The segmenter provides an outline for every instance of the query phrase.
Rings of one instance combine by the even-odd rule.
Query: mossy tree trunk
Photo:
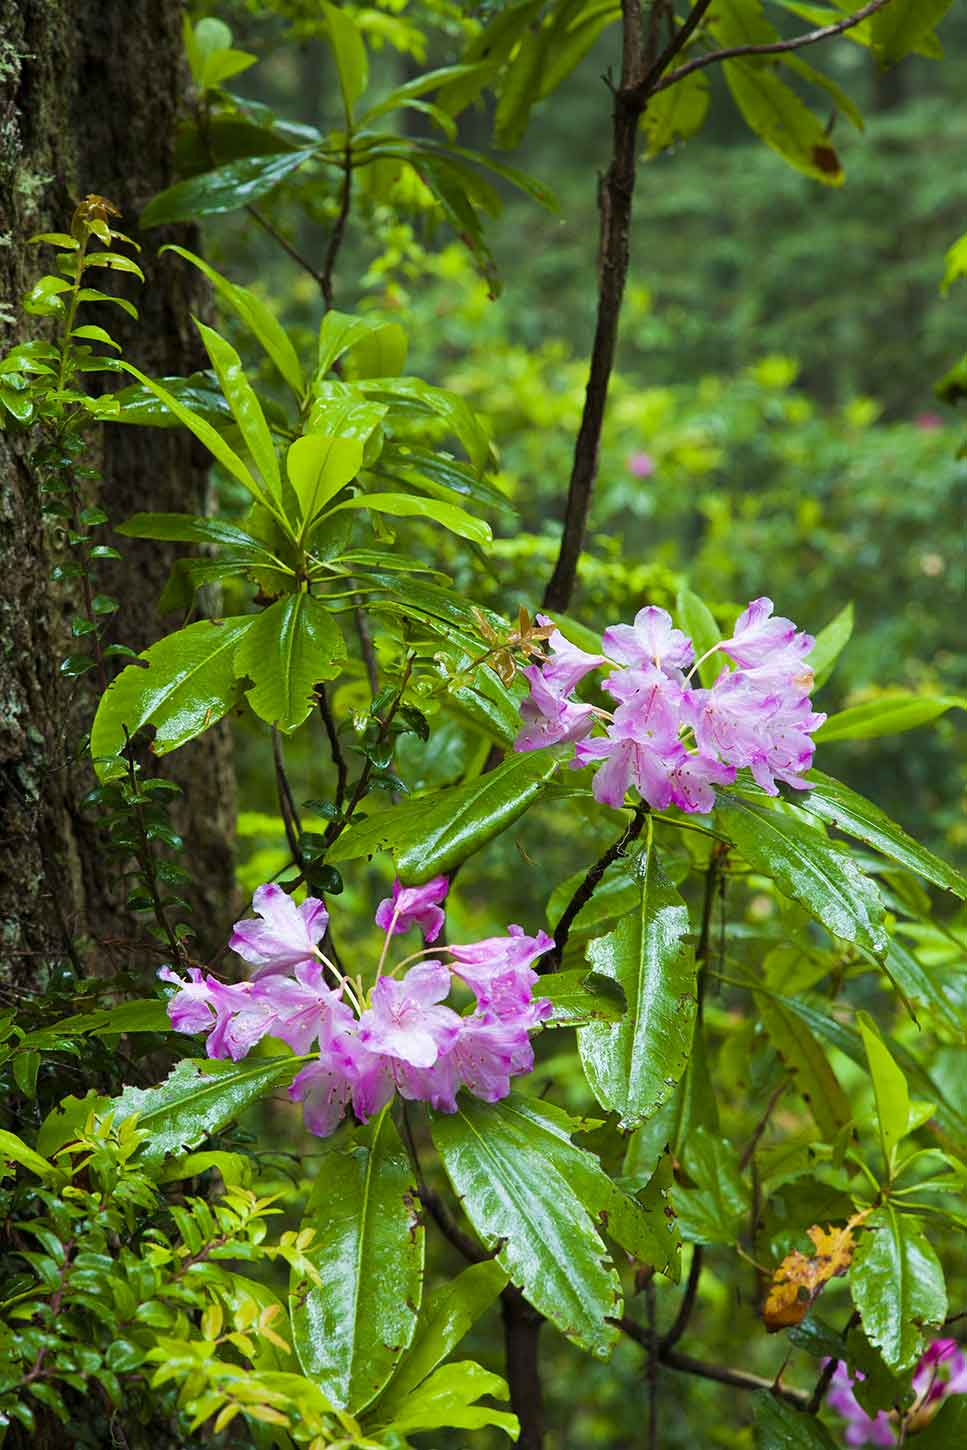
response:
[[[141,309],[138,323],[116,310],[90,319],[108,325],[132,361],[153,376],[188,372],[201,364],[189,314],[205,302],[192,271],[156,254],[166,237],[156,232],[138,237],[136,215],[151,195],[172,182],[175,130],[187,80],[182,58],[180,0],[6,0],[0,9],[0,332],[6,344],[31,334],[18,317],[20,295],[51,262],[51,253],[25,243],[37,230],[67,230],[73,206],[88,192],[102,193],[122,210],[121,228],[140,239],[147,286],[133,291],[122,274],[103,274]],[[31,437],[0,432],[0,981],[24,988],[43,984],[45,967],[68,956],[90,971],[110,972],[120,965],[150,971],[145,929],[126,913],[122,863],[105,852],[101,834],[78,805],[94,781],[80,743],[90,720],[91,690],[58,674],[60,661],[70,651],[68,621],[78,604],[48,580],[59,549],[55,532],[43,521],[37,476],[30,463]],[[102,474],[91,495],[117,524],[137,509],[198,512],[204,507],[205,459],[182,431],[115,426],[92,441],[92,461]],[[187,790],[178,821],[186,836],[197,918],[218,933],[231,909],[233,787],[228,732],[215,729],[165,770]],[[98,574],[97,586],[120,600],[112,638],[141,650],[177,621],[159,619],[155,605],[171,561],[167,548],[113,537],[103,538],[122,549],[124,561]]]

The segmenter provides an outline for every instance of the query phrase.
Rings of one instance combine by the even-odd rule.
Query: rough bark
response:
[[[5,345],[32,333],[18,319],[20,293],[51,263],[51,254],[25,244],[34,231],[66,229],[75,203],[88,192],[102,193],[123,210],[122,228],[142,242],[147,285],[134,290],[120,274],[105,273],[104,291],[124,291],[141,309],[138,323],[116,310],[92,320],[108,325],[130,359],[151,375],[185,373],[200,364],[189,316],[204,299],[192,274],[156,252],[173,235],[137,234],[136,215],[151,195],[172,182],[174,134],[186,79],[182,61],[180,0],[6,0],[0,14],[0,328]],[[27,987],[42,980],[43,966],[72,956],[90,970],[111,970],[121,962],[147,970],[152,957],[135,947],[99,947],[104,940],[144,941],[144,931],[124,910],[125,889],[116,859],[105,854],[101,837],[77,806],[93,779],[78,742],[90,719],[90,690],[58,676],[58,662],[68,653],[67,620],[77,604],[48,583],[58,543],[41,518],[38,481],[29,461],[30,439],[0,433],[0,885],[0,979]],[[216,729],[163,769],[191,792],[181,809],[198,919],[219,931],[231,909],[233,789],[229,735]],[[138,509],[199,512],[204,502],[206,467],[194,444],[179,431],[113,426],[93,445],[104,482],[93,487],[113,523]],[[155,605],[172,559],[166,546],[104,537],[123,551],[124,562],[98,574],[98,588],[120,599],[114,638],[142,649],[174,623],[159,619]]]

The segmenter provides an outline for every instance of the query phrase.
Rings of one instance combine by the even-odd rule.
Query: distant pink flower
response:
[[[919,1361],[912,1383],[920,1404],[930,1404],[951,1394],[967,1394],[967,1357],[956,1340],[946,1338],[933,1341]]]
[[[634,476],[640,478],[647,478],[654,474],[656,465],[651,455],[643,451],[636,451],[629,455],[627,462],[628,471]]]
[[[687,667],[695,657],[691,639],[682,631],[674,627],[669,612],[655,606],[647,606],[636,613],[634,626],[620,624],[608,627],[602,637],[602,645],[609,658],[638,670],[653,666],[677,678],[677,672]]]
[[[425,943],[430,944],[436,940],[444,922],[444,913],[438,905],[446,898],[449,884],[446,875],[439,875],[419,887],[404,887],[398,878],[393,882],[392,897],[379,902],[375,916],[375,924],[385,931],[395,934],[405,933],[416,925],[422,931]]]
[[[914,420],[915,426],[924,431],[935,431],[941,429],[944,425],[944,420],[942,416],[932,411],[925,411],[918,414]]]
[[[298,908],[291,896],[275,883],[258,886],[253,897],[253,908],[262,921],[247,919],[236,922],[229,944],[230,948],[258,969],[253,979],[277,972],[285,972],[302,963],[315,960],[317,956],[316,946],[325,933],[330,918],[322,900],[309,897]]]
[[[459,1028],[460,1018],[452,1009],[439,1005],[448,994],[450,987],[449,969],[439,961],[418,963],[400,980],[380,975],[371,995],[372,1006],[362,1014],[359,1021],[359,1041],[367,1050],[397,1058],[416,1067],[431,1067],[441,1052],[452,1044]]]

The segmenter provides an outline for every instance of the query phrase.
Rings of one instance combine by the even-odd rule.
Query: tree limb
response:
[[[555,942],[554,949],[535,968],[540,972],[546,973],[556,970],[560,963],[573,921],[583,907],[591,898],[608,867],[625,852],[627,848],[640,834],[650,808],[644,803],[640,803],[635,809],[632,819],[619,839],[613,843],[590,869],[568,904],[558,923],[554,934]]]
[[[767,1391],[804,1412],[808,1411],[811,1397],[803,1391],[791,1389],[759,1376],[693,1358],[670,1348],[664,1348],[659,1340],[657,1348],[657,1360],[669,1369],[707,1379],[742,1390]],[[622,1331],[647,1351],[651,1350],[653,1342],[650,1332],[626,1315],[615,1321]]]

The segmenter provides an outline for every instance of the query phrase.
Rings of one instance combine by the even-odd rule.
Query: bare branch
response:
[[[670,1328],[662,1337],[660,1343],[663,1351],[669,1351],[677,1344],[687,1329],[696,1301],[703,1264],[704,1251],[702,1245],[694,1245],[688,1278],[676,1318]]]
[[[337,775],[337,782],[335,803],[337,810],[341,810],[345,797],[348,778],[348,768],[338,735],[325,686],[321,684],[317,686],[316,697],[320,714],[330,747],[331,756]]]
[[[333,275],[336,262],[344,237],[350,210],[352,185],[352,153],[350,140],[347,138],[343,162],[343,177],[339,211],[327,247],[319,282],[326,308],[331,308],[333,304]]]
[[[540,972],[546,973],[556,970],[560,963],[574,920],[582,908],[592,897],[608,867],[623,854],[627,848],[640,834],[648,815],[649,807],[641,802],[635,809],[632,819],[621,836],[603,854],[592,866],[569,902],[556,927],[554,949],[535,968]]]
[[[742,1390],[770,1392],[801,1411],[809,1412],[810,1396],[803,1391],[790,1388],[753,1374],[700,1360],[684,1355],[673,1349],[664,1349],[659,1341],[657,1357],[660,1363],[669,1369],[707,1379]],[[614,1322],[631,1338],[647,1351],[651,1349],[653,1341],[648,1329],[641,1326],[628,1316],[624,1316]]]

